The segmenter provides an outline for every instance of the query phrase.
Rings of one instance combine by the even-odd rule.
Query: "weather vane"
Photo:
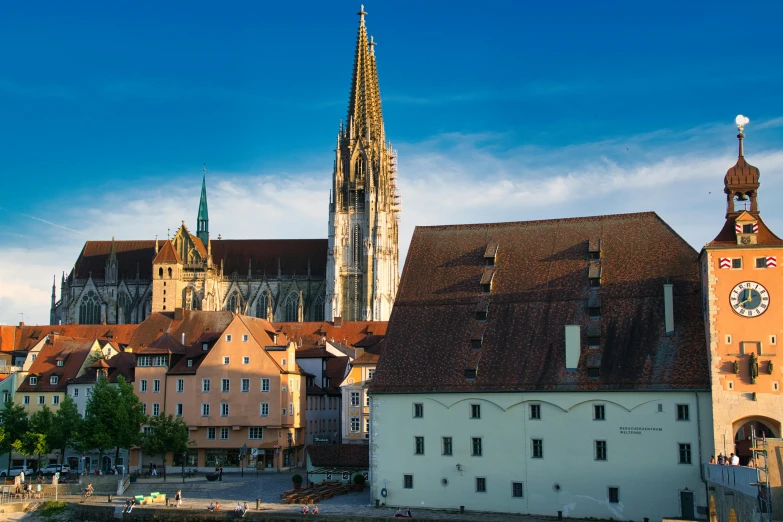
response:
[[[746,117],[740,114],[736,116],[735,121],[736,124],[740,133],[743,133],[744,127],[744,126],[748,124],[750,120]]]

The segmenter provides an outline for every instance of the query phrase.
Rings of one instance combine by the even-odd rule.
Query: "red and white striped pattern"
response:
[[[766,267],[769,268],[776,268],[776,257],[772,256],[773,257],[767,257],[766,260]]]
[[[757,222],[755,223],[753,223],[753,233],[758,233],[759,229],[759,226]]]
[[[731,268],[731,262],[730,258],[719,258],[719,268],[723,269],[727,269]]]
[[[739,223],[735,222],[735,231],[737,234],[741,234],[742,232],[742,225]]]

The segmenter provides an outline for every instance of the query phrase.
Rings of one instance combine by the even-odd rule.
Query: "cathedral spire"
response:
[[[369,40],[365,23],[365,13],[363,4],[358,14],[360,17],[354,61],[352,80],[347,119],[350,139],[364,138],[368,141],[374,139],[383,142],[384,138],[376,66],[374,54],[374,42]]]
[[[207,244],[209,239],[208,222],[209,221],[208,214],[206,183],[206,166],[204,163],[200,201],[199,206],[197,220],[197,236],[205,246]]]

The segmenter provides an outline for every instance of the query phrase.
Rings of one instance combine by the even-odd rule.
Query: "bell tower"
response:
[[[341,317],[345,320],[388,320],[395,297],[399,280],[398,226],[399,220],[399,196],[396,185],[396,154],[385,137],[375,53],[375,41],[366,32],[364,5],[358,14],[360,18],[356,45],[347,119],[344,125],[340,124],[335,152],[332,191],[329,204],[329,236],[328,240],[326,320]]]
[[[713,434],[706,453],[714,455],[736,453],[744,466],[752,456],[750,448],[751,433],[768,437],[781,437],[783,423],[783,351],[778,346],[783,330],[780,325],[783,314],[783,280],[777,266],[777,258],[783,255],[783,241],[774,234],[761,219],[757,198],[760,185],[760,170],[749,164],[744,157],[744,128],[750,121],[740,114],[736,120],[739,131],[739,151],[737,161],[725,174],[724,183],[727,205],[724,225],[717,237],[705,246],[700,257],[704,320],[710,357]]]

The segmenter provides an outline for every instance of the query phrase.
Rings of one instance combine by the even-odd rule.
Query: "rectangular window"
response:
[[[423,418],[423,404],[419,403],[416,403],[412,406],[414,406],[413,413],[413,417],[416,418]]]
[[[286,366],[286,359],[284,358],[282,358],[281,362],[281,366]]]
[[[755,224],[752,223],[748,224],[744,224],[742,225],[742,229],[743,233],[747,234],[754,233],[754,225]]]
[[[160,390],[161,382],[159,379],[155,379],[154,381],[153,379],[153,393],[160,393]]]
[[[228,417],[229,415],[229,404],[227,403],[221,403],[221,417]]]
[[[73,397],[79,397],[79,388],[74,388],[73,393]]]
[[[477,370],[475,369],[465,369],[464,373],[466,380],[471,381],[472,381],[476,380],[477,376]]]
[[[30,403],[30,395],[25,395],[23,398],[23,404],[25,405],[29,405]]]
[[[609,487],[608,490],[608,502],[611,503],[615,503],[613,504],[619,503],[619,488],[615,487]]]
[[[221,380],[221,390],[224,394],[230,391],[230,380],[226,378],[225,378]]]
[[[600,307],[588,307],[588,310],[589,318],[594,319],[600,318]]]
[[[368,393],[365,393],[365,407],[370,407],[370,397]]]
[[[152,356],[138,356],[137,359],[137,366],[144,367],[152,366]]]
[[[476,477],[476,492],[479,493],[486,493],[486,478],[484,477]]]
[[[607,441],[597,440],[599,441],[595,441],[595,460],[603,461],[607,460]]]
[[[594,405],[594,420],[605,420],[605,406],[603,405]]]
[[[228,356],[224,356],[223,359],[223,365],[229,365],[230,363],[230,357]]]
[[[353,406],[359,406],[360,404],[360,392],[356,391],[351,391],[350,394],[350,405]]]
[[[373,369],[369,369],[368,372],[368,380],[372,380],[374,377],[375,371],[377,370]]]
[[[740,258],[735,258],[731,260],[733,270],[734,269],[741,269],[742,267],[742,259]]]
[[[532,439],[532,451],[531,458],[543,458],[543,439]]]
[[[51,385],[55,385],[58,384],[59,378],[59,377],[55,375],[51,375],[53,376],[50,376],[50,383]]]
[[[282,408],[282,416],[286,416],[286,408]]]
[[[471,440],[471,456],[482,456],[482,439],[479,437],[472,437]]]
[[[153,366],[167,366],[168,358],[167,356],[155,356],[153,359]]]
[[[294,408],[293,403],[289,403],[289,410],[288,408],[289,413],[291,416],[295,415],[295,411]]]
[[[142,403],[142,411],[143,415],[146,415],[147,413],[147,405],[146,403]]]
[[[415,449],[414,454],[417,455],[424,455],[424,437],[416,436],[418,437],[414,437],[415,441]]]
[[[144,435],[148,435],[152,433],[152,427],[148,426],[143,426],[142,429],[142,431]]]
[[[358,433],[360,428],[360,421],[359,417],[351,417],[350,422],[350,431],[353,433]]]
[[[211,383],[210,379],[206,378],[207,379],[202,379],[202,393],[206,393],[210,392],[211,384]]]
[[[589,284],[591,288],[599,288],[600,286],[600,278],[595,277],[593,278],[589,278]]]
[[[250,357],[248,356],[244,356],[243,359],[243,363],[244,365],[248,365],[250,361]]]
[[[691,444],[679,444],[679,464],[692,464],[691,457]]]
[[[231,342],[232,338],[232,335],[230,334],[226,334],[225,337],[225,342]]]
[[[676,406],[677,416],[677,421],[689,421],[689,405],[685,404],[679,404]]]
[[[29,384],[32,385],[37,385],[38,379],[37,377],[33,376],[32,375],[29,379]]]
[[[471,404],[470,407],[470,418],[475,419],[480,419],[481,417],[481,406],[478,404]]]
[[[523,483],[521,482],[512,482],[512,497],[515,498],[523,498],[524,494],[524,490]]]
[[[187,365],[188,367],[192,367],[193,365],[193,361],[192,359],[188,359],[187,361]]]
[[[531,404],[530,407],[530,419],[535,420],[540,420],[541,418],[541,406],[537,404]]]
[[[204,417],[208,417],[210,413],[210,404],[208,403],[202,403],[201,408],[201,416]]]
[[[250,379],[248,378],[245,378],[241,379],[241,391],[244,392],[249,392],[250,390]]]
[[[44,405],[45,403],[45,396],[41,395],[39,395],[38,398],[38,405]]]
[[[52,405],[59,405],[60,401],[60,396],[58,395],[53,395],[52,398]]]
[[[159,416],[160,412],[160,407],[159,403],[153,403],[152,408],[152,416],[155,417]]]
[[[184,409],[183,403],[177,403],[176,406],[176,416],[178,417],[182,417],[183,415],[183,407]]]
[[[758,269],[766,269],[767,265],[766,264],[766,257],[755,258],[755,267]]]
[[[57,366],[59,367],[63,367],[64,365],[64,360],[57,360]]]
[[[184,379],[177,379],[176,390],[179,394],[180,393],[184,392]]]
[[[248,439],[253,440],[262,440],[263,438],[263,428],[261,427],[249,427]]]
[[[447,456],[453,456],[452,441],[452,437],[442,437],[442,455]]]
[[[261,381],[261,391],[264,392],[269,392],[270,390],[270,379],[268,378],[262,378]]]
[[[413,489],[413,475],[411,474],[406,474],[404,475],[403,476],[403,488],[406,489]]]
[[[147,392],[147,386],[148,382],[146,379],[142,379],[141,381],[140,379],[140,392],[143,393]]]
[[[242,342],[247,342],[248,340],[248,334],[243,334],[242,337]]]
[[[370,418],[368,417],[364,417],[364,422],[365,438],[369,438],[370,428]]]
[[[208,427],[207,430],[207,439],[210,440],[215,440],[216,438],[216,428],[214,427]]]
[[[268,417],[269,415],[269,403],[260,403],[260,416],[264,417]]]
[[[588,336],[587,340],[588,348],[591,349],[600,349],[600,337],[598,336]]]
[[[220,430],[220,439],[223,440],[228,440],[229,436],[229,428],[227,427],[221,427]]]

